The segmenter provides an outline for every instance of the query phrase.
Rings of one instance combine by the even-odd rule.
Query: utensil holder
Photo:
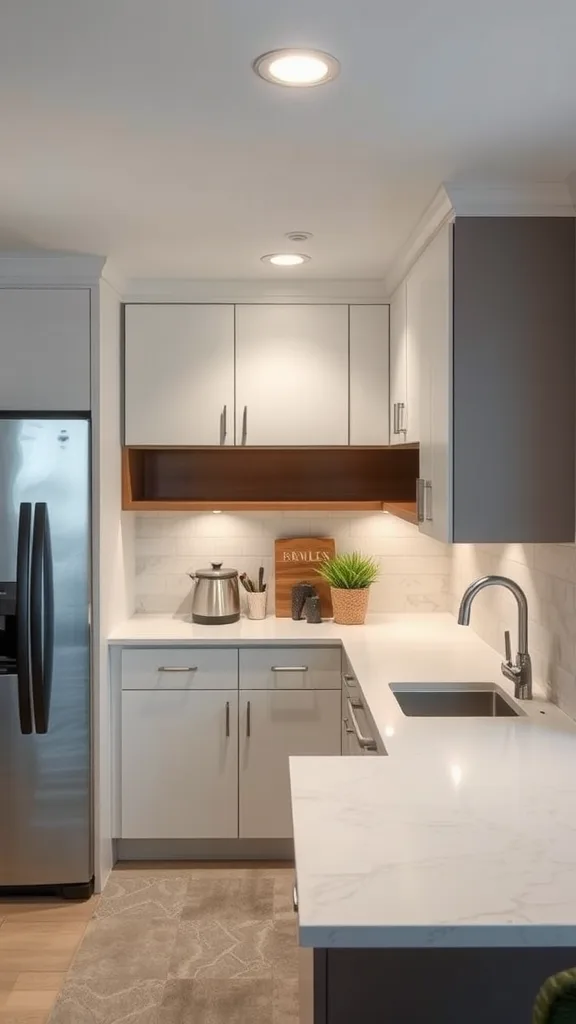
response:
[[[246,598],[247,616],[249,619],[260,620],[266,617],[267,592],[246,593]]]

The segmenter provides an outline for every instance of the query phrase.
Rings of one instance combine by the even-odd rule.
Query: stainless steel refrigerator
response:
[[[13,415],[0,417],[0,889],[57,888],[64,897],[79,898],[90,895],[93,882],[92,845],[90,709],[90,424],[86,418],[71,418],[70,413],[61,416],[17,418]]]

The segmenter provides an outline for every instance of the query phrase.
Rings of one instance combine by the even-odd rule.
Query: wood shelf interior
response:
[[[415,522],[414,494],[419,462],[418,446],[395,446],[386,448],[189,448],[125,448],[123,454],[123,509],[136,511],[265,510],[384,510]]]

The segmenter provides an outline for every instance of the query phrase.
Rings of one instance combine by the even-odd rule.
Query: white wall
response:
[[[380,513],[334,514],[286,513],[205,514],[152,513],[136,517],[136,611],[152,613],[190,614],[191,582],[186,573],[217,560],[255,577],[261,564],[265,567],[270,593],[269,612],[273,611],[274,580],[273,575],[274,539],[278,537],[309,536],[329,536],[335,538],[337,551],[360,550],[364,553],[378,556],[383,576],[371,590],[370,607],[371,612],[431,612],[448,610],[450,605],[449,586],[450,563],[448,546],[419,535],[417,528],[392,516]]]
[[[94,624],[94,797],[95,819],[96,881],[97,890],[103,885],[112,866],[110,754],[110,690],[108,674],[108,650],[107,639],[111,628],[134,612],[134,520],[132,515],[121,512],[121,434],[120,421],[121,399],[120,391],[121,371],[120,343],[121,299],[106,282],[102,280],[99,291],[99,308],[92,324],[97,324],[97,336],[93,341],[93,406],[94,560],[95,576]]]
[[[512,578],[523,588],[527,596],[529,611],[529,649],[532,657],[534,678],[545,685],[551,699],[572,717],[576,719],[576,544],[540,545],[512,545],[453,545],[451,588],[453,595],[453,610],[456,615],[461,596],[466,586],[477,577],[489,574],[501,574]],[[502,588],[490,587],[481,592],[474,601],[471,617],[471,627],[490,645],[504,654],[504,630],[510,629],[513,654],[517,643],[517,612],[514,597]]]

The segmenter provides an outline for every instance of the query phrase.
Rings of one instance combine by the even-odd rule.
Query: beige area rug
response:
[[[49,1024],[248,1024],[298,1024],[298,962],[296,917],[292,905],[293,868],[289,867],[148,866],[115,869],[109,880],[50,1017]]]

